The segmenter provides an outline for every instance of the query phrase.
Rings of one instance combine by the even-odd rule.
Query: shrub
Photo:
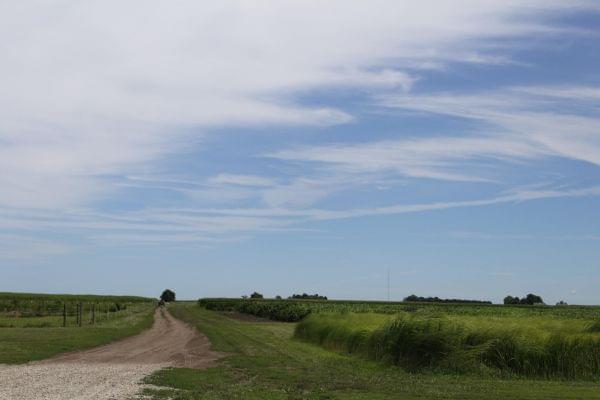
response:
[[[279,321],[294,322],[300,321],[311,312],[309,308],[301,303],[297,303],[284,300],[279,301],[275,300],[247,299],[248,300],[226,299],[200,299],[198,302],[200,306],[204,307],[210,310],[219,311],[233,311],[270,319]]]

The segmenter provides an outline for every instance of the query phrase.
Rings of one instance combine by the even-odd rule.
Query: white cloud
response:
[[[521,146],[521,155],[528,157],[535,155],[550,155],[574,159],[600,165],[600,118],[593,116],[600,106],[600,89],[596,87],[543,87],[538,86],[500,89],[492,92],[470,93],[438,93],[423,95],[382,96],[379,100],[382,105],[393,108],[445,115],[476,120],[483,124],[479,127],[483,132],[494,131],[494,136],[502,140],[509,139],[513,146]]]
[[[58,242],[24,235],[4,234],[0,234],[0,260],[6,260],[17,261],[35,259],[64,254],[72,252],[74,250],[73,246]]]
[[[512,194],[484,200],[395,205],[387,207],[327,211],[313,207],[318,201],[338,191],[376,181],[386,174],[460,181],[486,181],[490,178],[465,166],[481,158],[512,161],[529,160],[554,154],[598,163],[597,120],[583,115],[550,115],[531,108],[522,98],[580,99],[588,105],[598,98],[597,88],[514,88],[492,96],[423,96],[410,93],[422,70],[444,67],[451,63],[518,64],[494,44],[499,40],[544,37],[582,32],[552,25],[551,18],[574,9],[598,8],[597,1],[535,0],[524,5],[518,0],[402,1],[305,1],[271,2],[223,1],[211,3],[184,0],[176,4],[154,1],[62,1],[0,2],[0,231],[81,233],[83,241],[138,243],[212,243],[243,238],[247,232],[295,229],[300,222],[484,205],[565,195],[553,192]],[[300,99],[309,91],[352,87],[376,96],[387,107],[422,112],[441,113],[480,120],[505,130],[502,135],[430,138],[296,148],[271,154],[280,160],[321,163],[333,168],[312,175],[304,170],[288,179],[224,173],[205,179],[164,175],[161,163],[174,158],[214,127],[243,127],[254,125],[326,126],[353,122],[354,116],[332,104],[305,105]],[[123,188],[181,193],[189,199],[189,209],[165,208],[166,199],[154,209],[151,196],[134,199],[139,211],[100,211],[99,200],[124,201]],[[67,251],[70,247],[27,235],[5,237],[4,256],[11,247],[18,253],[33,249],[51,254]],[[203,201],[232,203],[250,200],[267,208],[201,209],[195,207]]]
[[[461,1],[457,2],[339,1],[264,2],[224,1],[213,3],[185,1],[174,4],[157,1],[91,1],[87,2],[59,1],[1,2],[0,7],[0,168],[0,205],[11,206],[59,208],[88,205],[102,196],[114,195],[114,187],[98,176],[139,173],[166,154],[176,151],[188,142],[190,128],[230,125],[267,124],[337,124],[352,121],[352,116],[332,106],[304,106],[294,101],[294,94],[330,86],[409,89],[416,76],[406,69],[439,65],[462,58],[466,62],[496,62],[504,56],[484,49],[486,43],[496,39],[565,32],[546,23],[545,17],[578,7],[596,7],[593,2],[549,1],[535,0],[525,6],[519,1]]]
[[[252,175],[245,175],[227,174],[223,173],[209,179],[210,182],[214,184],[220,184],[241,186],[262,187],[266,187],[274,185],[274,181],[272,179],[264,177]]]
[[[0,235],[0,259],[9,259],[62,254],[73,250],[72,246],[58,242],[52,242],[36,237],[41,232],[59,232],[78,235],[84,246],[153,246],[159,243],[169,246],[208,246],[245,240],[249,234],[260,232],[280,232],[303,231],[302,224],[312,221],[322,221],[377,216],[427,212],[470,207],[480,207],[545,199],[592,196],[600,196],[600,186],[579,188],[518,188],[495,197],[467,200],[407,204],[394,204],[382,207],[354,208],[339,210],[312,208],[192,208],[185,209],[159,208],[136,211],[124,211],[108,214],[94,213],[86,211],[57,213],[43,210],[31,211],[0,209],[0,225],[4,228],[19,231],[19,235]],[[597,238],[592,235],[581,237],[587,241]]]
[[[465,170],[463,163],[480,159],[513,160],[537,158],[548,154],[547,150],[530,142],[508,137],[494,137],[487,134],[477,137],[445,137],[413,139],[387,140],[373,143],[351,144],[338,144],[291,149],[273,153],[268,156],[280,159],[330,164],[337,170],[352,174],[383,172],[393,172],[407,177],[424,178],[458,181],[486,181],[479,171]]]

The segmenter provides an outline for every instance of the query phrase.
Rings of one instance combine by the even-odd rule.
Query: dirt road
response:
[[[136,336],[94,349],[66,354],[50,359],[18,366],[0,365],[0,400],[66,400],[70,399],[93,400],[114,400],[127,399],[136,394],[142,387],[138,384],[142,378],[161,368],[172,366],[177,367],[206,368],[222,356],[210,350],[210,343],[207,338],[188,325],[174,318],[166,311],[160,309],[155,312],[155,321],[152,328]]]

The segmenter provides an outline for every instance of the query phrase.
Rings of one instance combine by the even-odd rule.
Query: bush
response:
[[[518,297],[507,296],[504,300],[504,304],[507,305],[544,305],[543,299],[539,296],[531,293],[525,297],[521,299]],[[563,301],[561,305],[567,305]]]
[[[322,296],[318,294],[310,295],[306,293],[302,293],[304,294],[294,294],[288,298],[292,299],[296,299],[315,300],[325,300],[329,299],[326,296]]]
[[[444,299],[437,297],[425,297],[417,296],[413,294],[403,299],[404,302],[410,302],[433,303],[445,303],[468,304],[492,304],[491,301],[474,300],[456,299]]]
[[[296,322],[301,320],[310,313],[310,309],[304,305],[284,300],[280,301],[274,300],[248,299],[247,300],[227,299],[200,299],[198,302],[200,306],[210,310],[219,311],[233,311],[279,321],[292,322]]]

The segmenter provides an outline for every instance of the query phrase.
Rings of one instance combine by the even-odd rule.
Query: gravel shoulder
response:
[[[23,365],[0,365],[0,400],[58,400],[79,399],[118,400],[132,398],[141,388],[139,382],[146,376],[162,368],[171,367],[206,368],[223,356],[210,350],[210,343],[208,339],[191,326],[174,318],[165,309],[157,309],[152,328],[137,335],[111,344],[88,350],[64,354],[50,359]]]

